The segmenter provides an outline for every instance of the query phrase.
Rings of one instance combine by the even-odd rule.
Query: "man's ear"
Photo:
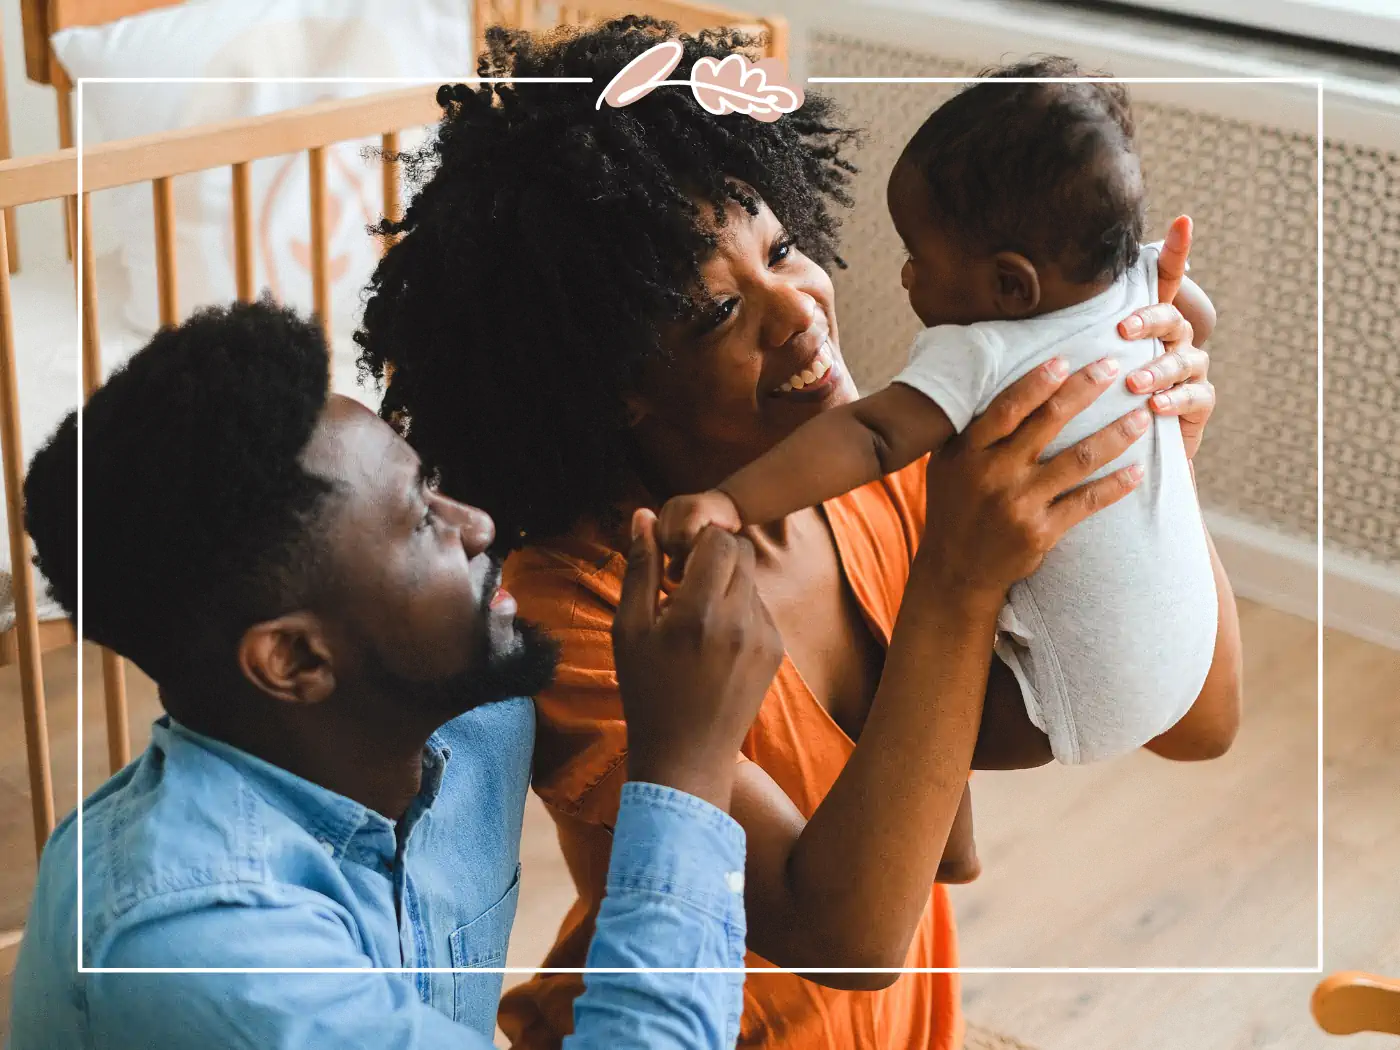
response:
[[[274,699],[290,703],[311,704],[325,701],[334,690],[335,682],[331,651],[320,619],[310,612],[300,611],[254,625],[244,633],[238,648],[238,659],[241,672],[256,688]]]
[[[1015,252],[1003,251],[996,254],[993,259],[995,287],[993,293],[993,300],[1002,318],[1015,319],[1026,317],[1033,313],[1039,305],[1041,293],[1037,272],[1033,264],[1024,256]]]

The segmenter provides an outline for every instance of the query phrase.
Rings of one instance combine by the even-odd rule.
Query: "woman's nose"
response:
[[[816,299],[806,290],[795,285],[781,284],[773,293],[768,304],[767,343],[768,347],[782,347],[788,345],[793,338],[811,330],[817,325],[821,311]]]

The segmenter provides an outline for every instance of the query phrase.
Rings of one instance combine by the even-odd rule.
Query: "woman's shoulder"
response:
[[[829,513],[833,510],[858,517],[881,541],[888,542],[897,534],[913,540],[915,546],[922,535],[926,512],[928,455],[924,455],[898,471],[842,495],[826,504]]]
[[[515,597],[521,616],[547,627],[558,628],[571,625],[578,615],[615,610],[619,602],[626,563],[624,555],[615,549],[601,529],[590,528],[577,535],[523,548],[512,553],[503,567],[502,585]]]

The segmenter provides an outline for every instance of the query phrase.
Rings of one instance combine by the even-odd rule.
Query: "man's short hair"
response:
[[[327,348],[319,328],[267,300],[199,311],[181,325],[163,329],[95,392],[82,413],[83,634],[131,659],[161,684],[237,673],[235,650],[243,632],[253,624],[304,606],[320,584],[316,516],[332,486],[304,470],[300,460],[327,400]],[[26,522],[54,596],[71,617],[78,611],[78,434],[76,413],[71,413],[33,459],[25,484]]]

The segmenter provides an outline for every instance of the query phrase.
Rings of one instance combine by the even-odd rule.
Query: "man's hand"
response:
[[[690,554],[684,578],[662,606],[660,599],[662,559],[656,536],[656,517],[642,509],[634,515],[627,573],[612,633],[617,674],[628,731],[630,779],[662,784],[687,792],[726,810],[730,804],[737,754],[782,658],[784,644],[754,585],[754,552],[751,543],[714,527],[703,530]]]

